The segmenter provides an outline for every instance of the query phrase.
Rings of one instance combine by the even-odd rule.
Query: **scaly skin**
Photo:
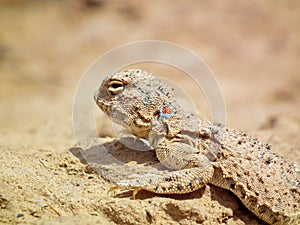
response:
[[[183,110],[176,102],[172,94],[172,89],[148,72],[138,69],[114,73],[106,78],[95,95],[95,100],[98,106],[115,122],[123,126],[138,138],[148,139],[156,154],[159,161],[166,166],[175,170],[164,177],[159,176],[143,181],[123,181],[118,186],[135,189],[134,194],[142,189],[161,194],[188,193],[199,189],[209,183],[233,192],[250,211],[269,224],[300,224],[300,181],[295,166],[270,150],[270,145],[266,145],[242,132],[231,130],[219,124],[213,124]]]

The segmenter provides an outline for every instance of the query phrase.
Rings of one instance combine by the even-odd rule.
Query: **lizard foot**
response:
[[[135,199],[137,193],[141,190],[143,190],[143,188],[139,187],[134,187],[130,188],[126,188],[129,189],[133,189],[132,196],[133,199]],[[108,189],[107,194],[110,194],[111,192],[115,192],[115,190],[119,189],[123,189],[124,187],[117,185],[113,185],[115,186],[112,186]]]

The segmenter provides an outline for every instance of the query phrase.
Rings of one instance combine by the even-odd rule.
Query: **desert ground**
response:
[[[113,183],[105,175],[114,173],[113,169],[104,173],[101,168],[89,165],[80,155],[81,148],[73,134],[72,107],[77,88],[84,73],[94,60],[119,45],[142,40],[164,40],[184,46],[200,56],[213,72],[221,88],[226,106],[226,123],[228,127],[244,131],[272,145],[273,151],[300,165],[300,65],[300,4],[297,0],[277,1],[165,1],[124,1],[82,0],[44,1],[0,0],[0,152],[0,224],[205,224],[265,224],[248,211],[232,193],[211,185],[192,193],[183,195],[158,195],[144,191],[139,192],[136,199],[131,199],[132,191],[119,191],[107,193]],[[168,66],[150,63],[130,67],[142,67],[158,75],[169,77],[187,91],[201,116],[210,120],[210,112],[206,101],[199,97],[199,90],[177,70]],[[85,146],[96,146],[98,142],[111,142],[114,134],[110,121],[95,108],[95,121],[99,138],[88,140]],[[130,167],[136,159],[144,160],[153,157],[152,153],[129,158],[130,150],[121,148],[119,152],[120,158]]]

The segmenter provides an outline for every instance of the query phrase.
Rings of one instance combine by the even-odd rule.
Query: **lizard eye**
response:
[[[124,87],[124,84],[122,82],[118,81],[114,80],[116,81],[112,81],[108,83],[108,92],[111,94],[115,95],[123,91]]]

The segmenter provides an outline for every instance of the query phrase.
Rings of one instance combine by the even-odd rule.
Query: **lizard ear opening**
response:
[[[110,81],[108,84],[108,89],[107,89],[110,94],[115,95],[123,91],[124,89],[124,84],[120,81],[119,81],[113,80],[115,81]]]

